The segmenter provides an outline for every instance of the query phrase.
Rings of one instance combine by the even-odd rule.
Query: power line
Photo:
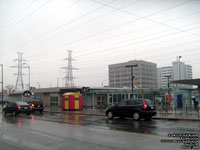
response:
[[[140,29],[138,30],[131,31],[124,33],[120,34],[108,37],[108,38],[101,40],[96,41],[94,42],[90,42],[86,44],[84,44],[80,46],[77,47],[81,47],[89,44],[91,45],[93,43],[99,42],[107,40],[118,37],[121,35],[128,34],[140,31]],[[192,25],[200,23],[198,22],[196,23],[192,23],[188,25],[181,26],[180,28],[181,28]],[[41,52],[38,53],[27,57],[30,58],[36,56],[39,54],[41,54]],[[141,29],[145,29],[150,27],[154,27],[154,25],[153,26],[149,26]],[[177,19],[172,19],[165,22],[176,20]],[[199,11],[197,12],[191,14],[194,14],[199,13]],[[183,18],[183,16],[182,16],[178,18]],[[149,36],[147,35],[145,35],[144,37]],[[81,49],[80,51],[85,51]],[[93,49],[97,49],[95,48],[90,48]],[[187,15],[186,15],[184,16],[189,16]],[[160,32],[158,33],[163,33],[161,32]],[[182,37],[180,38],[185,38],[183,37]],[[122,42],[120,41],[119,41],[120,43]],[[98,47],[96,48],[101,48],[99,47]],[[152,35],[152,34],[151,34],[148,35]],[[87,51],[89,50],[88,48]],[[191,30],[190,28],[189,30]],[[166,31],[168,31],[167,29]],[[156,33],[152,33],[154,34]],[[179,39],[178,37],[177,39]],[[169,41],[171,41],[170,39]]]
[[[1,28],[2,28],[7,25],[20,15],[27,9],[31,6],[37,1],[35,0],[34,0],[30,3],[24,8],[14,16],[8,21],[6,22],[8,23],[6,23],[0,27]]]
[[[29,32],[31,28],[31,30],[34,28],[38,26],[38,25],[43,23],[49,20],[50,19],[51,19],[61,13],[67,9],[71,8],[73,6],[77,3],[81,1],[79,0],[74,1],[73,3],[66,7],[60,10],[47,18],[39,22],[38,22],[35,24],[27,28],[26,29],[24,32],[21,32],[13,37],[7,39],[2,42],[4,43],[10,40],[11,39],[12,39],[18,36],[19,35],[21,35],[27,32],[28,30]]]
[[[73,44],[73,43],[77,42],[93,37],[106,32],[119,28],[124,26],[135,22],[144,19],[142,18],[137,18],[139,19],[135,19],[122,24],[116,26],[102,31],[98,32],[94,34],[89,35],[77,40],[66,43],[55,48],[51,49],[50,50],[50,51],[64,46],[67,45]],[[146,16],[147,17],[158,14],[162,12],[166,11],[170,9],[172,9],[176,7],[180,6],[186,3],[185,1],[184,3],[183,3],[176,5],[173,6],[160,11],[154,13]],[[17,47],[13,49],[10,50],[14,50],[18,48],[27,44],[29,43],[24,43],[24,44]],[[37,40],[39,38],[37,36],[37,39],[35,38],[34,40]],[[43,36],[49,33],[46,33],[41,36]],[[104,6],[108,6],[108,4],[106,5],[102,5]],[[52,33],[52,30],[51,31]]]
[[[76,19],[72,19],[72,20],[57,27],[52,30],[49,31],[43,34],[42,34],[39,36],[33,39],[26,42],[25,42],[17,47],[14,48],[9,51],[14,51],[14,50],[22,47],[34,41],[36,41],[40,38],[44,36],[49,34],[50,33],[54,32],[59,29],[62,28],[62,27],[72,23],[73,22],[88,15],[89,15],[94,12],[97,11],[102,8],[106,6],[110,3],[112,3],[117,0],[114,0],[110,2],[109,3],[96,8],[80,16],[75,18]]]
[[[43,42],[54,38],[60,36],[62,34],[66,33],[67,31],[71,31],[79,27],[82,27],[84,25],[94,21],[108,15],[113,13],[119,10],[113,10],[109,12],[102,15],[89,20],[85,22],[73,27],[59,33],[44,40],[39,41],[39,42]],[[132,2],[127,5],[121,7],[118,9],[122,9],[134,4],[142,0],[138,0],[133,2]]]
[[[78,40],[72,41],[61,45],[57,47],[53,48],[49,50],[48,51],[48,52],[62,47],[68,45],[72,44],[76,42],[77,42],[93,37],[106,32],[116,29],[129,24],[132,23],[136,22],[137,21],[144,19],[142,18],[138,18],[140,19],[132,20],[130,21],[120,25],[118,25],[114,27],[98,32],[94,34],[92,34],[83,38],[82,38]],[[147,17],[155,15],[173,8],[178,7],[187,3],[191,2],[192,1],[189,1],[182,3],[168,8],[154,13],[146,16]],[[42,53],[37,53],[40,54],[45,52],[40,52]]]
[[[140,17],[139,18],[143,19],[156,23],[170,28],[175,29],[179,31],[183,32],[197,36],[200,36],[200,35],[195,34],[182,30],[181,30],[178,28],[170,26],[160,22],[156,21],[152,19],[147,18],[150,17],[154,15],[156,14],[154,14],[144,17],[133,13],[125,10],[120,10],[122,12],[132,15],[136,17]],[[181,6],[194,1],[195,0],[191,0],[184,2],[180,4],[178,4],[176,5],[171,8],[170,9]],[[118,8],[108,5],[108,7],[115,9],[117,9],[118,11]],[[95,0],[91,0],[97,3],[102,4],[101,2],[96,2]],[[169,10],[169,9],[168,7],[165,11]]]
[[[168,49],[171,47],[173,48],[175,47],[182,46],[190,44],[197,43],[200,41],[198,40],[194,40],[196,41],[191,41],[186,43],[186,42],[170,46],[164,47],[160,47],[159,49],[169,48]],[[165,41],[159,42],[153,44],[145,45],[147,46],[137,47],[137,49],[140,49],[145,47],[148,47],[153,45],[157,45],[161,43],[167,43],[165,42],[176,41],[174,40],[185,38],[183,35],[182,37],[178,37],[178,38]],[[103,55],[104,56],[108,54],[114,54],[112,53],[114,52],[105,50],[100,52],[95,52],[101,54],[101,55],[96,55],[94,56],[98,56],[98,57],[102,55]],[[133,48],[129,49],[123,49],[123,52],[130,50],[133,50]],[[79,55],[79,57],[89,55],[89,53],[86,54]],[[140,52],[144,52],[143,53],[147,51],[145,50],[140,50]],[[47,61],[49,61],[44,59],[43,60],[42,62]],[[153,50],[157,51],[156,50],[158,49],[153,48]],[[37,59],[37,63],[42,63],[40,62],[42,61],[38,62],[38,61]],[[54,57],[54,59],[56,55],[54,54],[53,53]],[[112,51],[114,49],[113,47]],[[149,51],[149,50],[150,49],[146,50]],[[90,54],[94,54],[92,53],[90,53]],[[50,57],[48,56],[47,56],[48,58]],[[94,59],[96,59],[95,57]]]
[[[181,32],[176,31],[178,32],[170,33],[165,35],[161,35],[161,36],[148,39],[141,41],[131,43],[120,46],[119,46],[113,48],[109,48],[104,50],[101,50],[101,52],[103,51],[107,51],[113,49],[121,48],[125,46],[134,45],[140,43],[146,42],[157,39],[168,36],[174,35],[179,33]],[[154,35],[155,34],[156,36],[156,34],[164,32],[165,33],[167,31],[168,33],[168,30],[167,30],[165,31],[164,31],[152,34],[141,36],[143,37],[138,37],[141,38]],[[117,42],[120,43],[125,41],[129,41],[135,40],[137,39],[138,41],[138,39],[137,36],[135,39],[131,39],[120,41]],[[101,48],[99,45],[98,47],[89,49],[87,49],[87,51],[99,48]],[[186,30],[192,30],[200,27],[200,26],[196,27],[194,27]],[[103,45],[102,47],[108,47],[104,45]],[[87,53],[86,55],[90,54],[91,53]],[[85,50],[80,50],[83,51]],[[82,54],[81,56],[83,56]]]
[[[11,26],[6,30],[1,33],[0,34],[1,35],[7,32],[11,29],[18,24],[22,22],[33,14],[37,11],[43,7],[52,0],[48,0],[41,5],[35,9],[30,13],[17,22],[13,25]]]

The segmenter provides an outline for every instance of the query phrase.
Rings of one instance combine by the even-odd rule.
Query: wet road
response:
[[[183,149],[184,143],[166,143],[167,140],[176,138],[169,137],[168,134],[200,134],[200,122],[172,121],[155,120],[149,121],[142,120],[138,122],[131,119],[123,119],[117,118],[113,120],[108,120],[102,116],[70,115],[63,113],[54,114],[46,113],[42,115],[38,114],[30,115],[31,116],[21,115],[17,117],[12,116],[3,116],[0,112],[0,150],[19,150],[23,149],[46,150],[60,150],[64,149],[83,150],[93,149],[96,150],[129,149],[131,150],[136,149],[149,150],[160,149],[164,150],[173,149]],[[180,139],[178,136],[176,139]],[[193,148],[196,148],[193,144]]]

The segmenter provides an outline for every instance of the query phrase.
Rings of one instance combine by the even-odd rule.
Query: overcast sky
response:
[[[10,67],[18,64],[13,60],[18,58],[17,52],[23,52],[23,57],[31,68],[31,86],[49,87],[53,87],[57,86],[57,80],[60,86],[64,86],[64,71],[61,67],[67,66],[67,61],[63,59],[67,57],[67,50],[72,50],[72,57],[76,60],[72,62],[74,67],[79,69],[72,71],[76,79],[74,81],[76,86],[100,86],[108,84],[108,65],[118,63],[125,62],[136,59],[148,61],[156,63],[158,67],[171,66],[173,61],[175,61],[177,56],[182,56],[181,61],[193,66],[193,78],[200,78],[200,72],[199,68],[200,60],[200,0],[0,0],[0,64],[4,64],[4,78],[5,85],[11,84],[15,85],[17,77],[13,74],[18,70]],[[24,83],[28,85],[28,69],[23,69],[24,76],[23,77]]]

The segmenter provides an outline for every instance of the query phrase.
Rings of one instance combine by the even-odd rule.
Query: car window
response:
[[[146,104],[149,105],[154,105],[152,101],[148,99],[145,99]]]
[[[136,100],[135,102],[134,100],[134,105],[141,105],[143,103],[140,101]]]
[[[14,103],[10,103],[10,107],[15,107],[17,105]]]
[[[128,106],[133,105],[133,100],[129,100],[127,101],[126,102],[127,107]]]
[[[117,105],[120,106],[126,106],[126,101],[122,101]]]

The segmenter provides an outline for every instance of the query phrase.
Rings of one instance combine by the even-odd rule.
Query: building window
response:
[[[58,97],[57,96],[54,96],[50,97],[50,106],[58,106]]]
[[[105,97],[102,95],[98,95],[97,98],[97,105],[100,106],[105,105],[105,101],[104,103],[105,100]]]

